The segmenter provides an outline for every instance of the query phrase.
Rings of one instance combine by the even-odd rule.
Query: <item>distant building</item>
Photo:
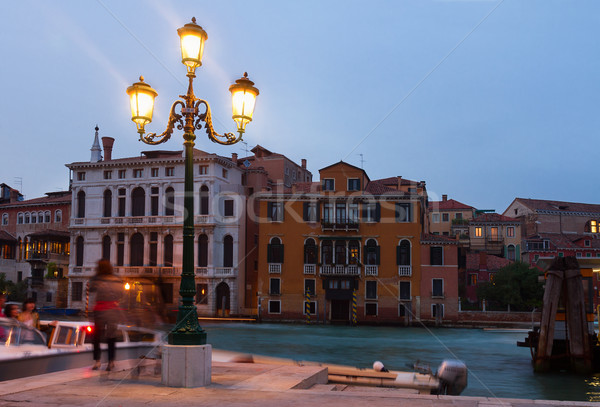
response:
[[[26,200],[22,200],[22,195],[12,188],[6,188],[1,191],[10,191],[8,202],[0,204],[0,271],[6,275],[7,279],[16,282],[28,280],[28,295],[34,298],[38,306],[50,306],[67,307],[67,282],[65,278],[68,270],[70,249],[68,228],[71,205],[71,195],[70,191],[47,193],[45,197]]]
[[[445,321],[458,321],[458,241],[454,238],[448,236],[428,234],[421,239],[421,319],[440,322]]]
[[[466,276],[464,290],[464,296],[469,303],[476,303],[480,300],[477,294],[477,288],[484,283],[491,282],[495,273],[504,267],[512,263],[510,260],[500,257],[488,254],[484,251],[477,253],[468,253],[466,259]]]
[[[429,227],[430,233],[437,235],[455,236],[468,235],[469,231],[468,223],[474,216],[475,207],[469,206],[453,199],[448,199],[447,195],[442,195],[442,201],[429,201]]]
[[[167,307],[175,308],[178,304],[182,258],[184,205],[184,160],[181,151],[145,151],[138,157],[112,159],[112,139],[103,137],[104,159],[98,152],[95,139],[90,161],[67,164],[72,174],[72,189],[71,244],[72,248],[69,272],[70,288],[69,306],[83,309],[86,304],[86,285],[95,272],[96,262],[102,258],[109,259],[120,277],[135,286],[135,282],[151,282],[159,284]],[[231,159],[194,149],[193,159],[194,179],[194,211],[189,216],[194,216],[194,260],[197,288],[196,303],[199,315],[210,316],[242,313],[245,282],[245,235],[246,199],[242,184],[242,171]]]
[[[469,221],[470,252],[485,252],[489,254],[506,258],[513,261],[519,261],[521,257],[521,222],[516,219],[494,213],[484,213]]]
[[[418,319],[421,311],[421,261],[420,238],[425,229],[425,218],[427,196],[424,182],[410,182],[397,177],[371,181],[364,170],[343,162],[320,169],[320,183],[297,183],[289,189],[267,191],[258,194],[260,222],[258,241],[258,293],[260,297],[261,317],[266,320],[298,320],[351,322],[355,315],[358,322],[409,322],[413,316]]]

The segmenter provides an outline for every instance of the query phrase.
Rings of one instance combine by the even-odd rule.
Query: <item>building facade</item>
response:
[[[421,262],[420,237],[423,232],[426,203],[426,190],[424,182],[414,182],[404,186],[400,177],[392,179],[371,181],[363,170],[343,162],[320,169],[320,183],[299,183],[284,191],[273,191],[259,194],[261,224],[259,229],[258,290],[261,320],[302,320],[349,323],[390,322],[403,323],[420,317],[420,266]]]
[[[486,213],[480,215],[469,221],[470,252],[485,252],[489,254],[506,258],[512,261],[519,261],[521,258],[521,222],[516,219],[494,213]]]
[[[468,235],[469,231],[468,223],[474,216],[475,207],[469,206],[453,199],[448,199],[447,195],[442,195],[442,201],[431,201],[429,204],[429,212],[428,216],[430,233],[437,235],[456,236],[464,236]]]
[[[70,243],[68,228],[71,204],[71,192],[50,192],[44,197],[27,200],[18,199],[23,195],[13,193],[0,206],[0,272],[5,274],[7,279],[16,282],[27,281],[27,294],[34,299],[39,307],[46,306],[66,307],[67,295],[67,282],[66,277],[69,265]]]
[[[69,307],[85,309],[86,305],[86,289],[89,279],[94,275],[96,262],[102,258],[110,260],[119,276],[133,287],[159,287],[166,308],[176,308],[178,304],[182,256],[184,216],[194,216],[194,251],[197,292],[196,301],[199,315],[210,316],[243,313],[245,216],[246,199],[242,184],[242,171],[231,159],[194,149],[194,214],[186,214],[184,210],[184,162],[181,151],[146,151],[139,157],[112,159],[112,139],[103,138],[104,159],[93,148],[90,162],[77,162],[66,165],[72,172],[72,215],[70,220],[71,242],[72,247],[69,271],[70,290]],[[154,294],[145,289],[143,296]],[[141,303],[145,298],[136,295]]]

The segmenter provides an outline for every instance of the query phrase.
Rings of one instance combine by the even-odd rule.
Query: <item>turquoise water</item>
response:
[[[444,359],[459,359],[466,363],[469,370],[468,386],[462,395],[509,398],[544,399],[581,401],[600,401],[600,375],[589,377],[576,376],[566,373],[544,374],[533,374],[529,349],[516,347],[516,341],[525,339],[526,333],[487,331],[478,329],[421,328],[312,325],[230,323],[202,323],[202,327],[207,331],[209,343],[215,348],[264,355],[364,367],[371,367],[374,360],[381,360],[389,370],[409,370],[408,366],[419,360],[421,364],[429,364],[434,372]]]

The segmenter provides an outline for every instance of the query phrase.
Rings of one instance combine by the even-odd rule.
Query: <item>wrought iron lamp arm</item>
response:
[[[237,136],[232,133],[225,133],[222,135],[217,133],[214,129],[212,122],[211,110],[209,105],[207,101],[198,98],[194,105],[197,112],[200,105],[205,105],[205,112],[197,115],[197,119],[195,123],[195,129],[202,129],[201,121],[205,123],[204,127],[208,136],[210,140],[216,143],[223,145],[230,145],[234,144],[238,142],[242,139],[243,132],[239,131],[239,136]]]
[[[184,102],[180,100],[176,100],[172,105],[170,111],[168,123],[166,130],[162,133],[158,135],[155,133],[148,133],[146,136],[143,129],[139,130],[140,138],[141,141],[147,144],[154,145],[160,144],[169,140],[173,132],[175,126],[177,123],[177,128],[181,130],[183,127],[182,115],[175,112],[177,105],[181,105],[182,110],[185,106]]]

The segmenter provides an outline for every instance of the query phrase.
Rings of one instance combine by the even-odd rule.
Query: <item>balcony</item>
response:
[[[376,265],[365,265],[365,275],[368,276],[377,276],[378,274],[378,266]]]
[[[304,274],[308,274],[312,275],[316,274],[316,265],[314,264],[304,264]]]
[[[412,276],[412,266],[410,265],[399,265],[398,268],[398,275],[402,277],[408,277]]]
[[[114,268],[115,274],[122,276],[133,276],[148,277],[171,276],[179,276],[181,273],[181,268],[152,266],[150,267],[145,266],[133,267],[125,267],[122,266]]]
[[[128,225],[144,226],[145,225],[169,225],[177,223],[181,223],[181,217],[169,216],[131,216],[129,217],[112,217],[90,218],[73,218],[71,221],[71,226],[85,226]],[[196,223],[205,223],[198,220],[202,216],[196,216]]]
[[[233,276],[234,274],[234,268],[232,267],[218,267],[216,268],[215,269],[215,276],[218,277],[222,277]]]
[[[213,278],[214,277],[231,277],[236,275],[236,269],[232,267],[196,267],[195,271],[195,275],[199,277]]]
[[[346,275],[360,276],[360,267],[356,265],[322,265],[320,268],[320,275]]]
[[[321,220],[321,226],[323,231],[327,230],[332,231],[359,231],[359,223],[357,219],[336,219],[334,220]]]
[[[269,274],[281,274],[282,264],[278,263],[269,263],[268,266],[268,270]]]

